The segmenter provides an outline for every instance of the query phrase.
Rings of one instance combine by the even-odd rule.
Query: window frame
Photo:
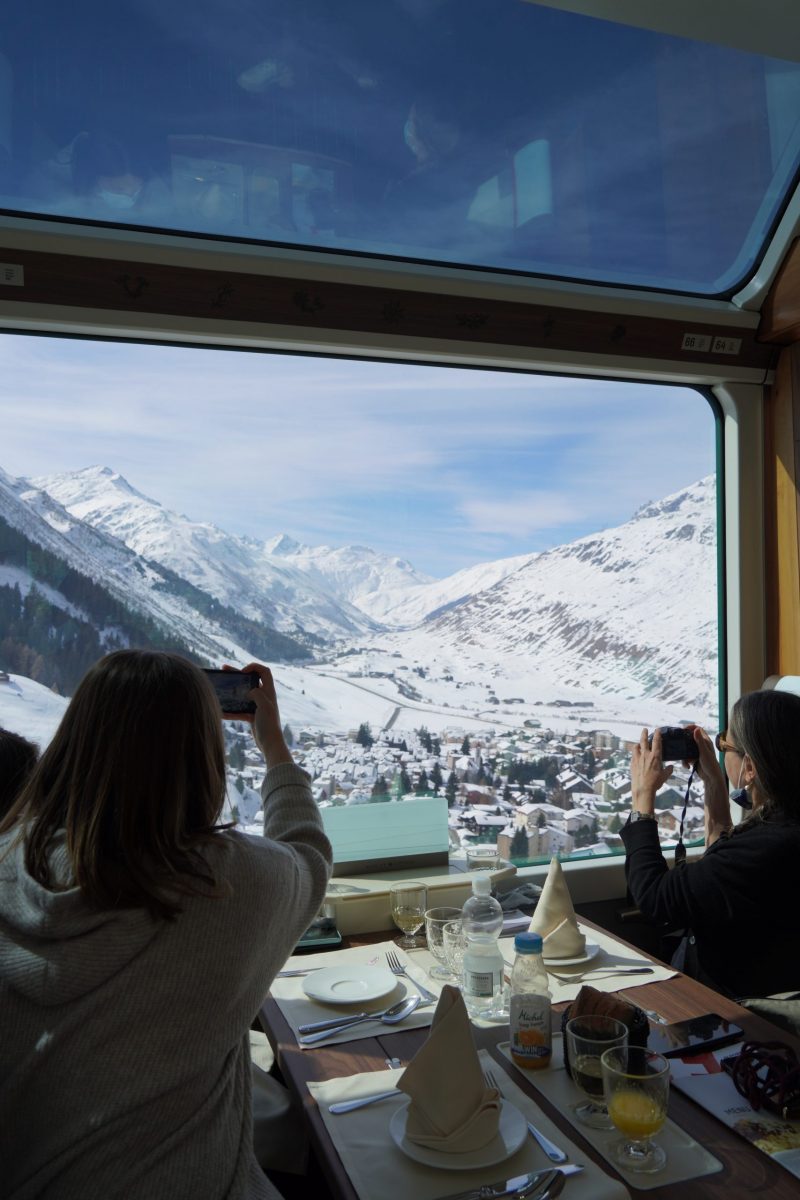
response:
[[[484,342],[469,329],[448,340],[403,333],[331,329],[313,314],[300,313],[290,326],[227,321],[213,317],[200,321],[179,311],[169,314],[136,310],[134,297],[125,308],[94,307],[80,286],[69,296],[58,290],[33,302],[25,299],[25,287],[0,290],[0,331],[44,335],[368,359],[688,385],[701,391],[713,408],[717,428],[718,528],[718,600],[720,607],[720,712],[726,711],[728,699],[760,686],[765,676],[763,481],[763,406],[772,371],[762,365],[738,365],[730,357],[668,353],[674,343],[662,341],[651,356],[632,356],[616,345],[612,353],[553,351],[542,346]],[[728,302],[588,285],[574,286],[491,273],[423,265],[413,268],[391,261],[362,261],[317,251],[295,253],[222,243],[114,229],[110,231],[17,218],[0,218],[1,260],[10,262],[29,253],[77,256],[100,271],[121,260],[132,266],[150,263],[198,271],[226,270],[234,280],[247,273],[268,274],[310,287],[339,282],[365,287],[390,287],[398,294],[456,295],[466,301],[498,300],[529,305],[544,303],[611,321],[630,313],[664,323],[701,323],[755,338],[759,315]],[[623,869],[619,858],[618,872],[602,872],[602,892],[613,896]],[[583,874],[598,864],[584,860],[573,865]]]

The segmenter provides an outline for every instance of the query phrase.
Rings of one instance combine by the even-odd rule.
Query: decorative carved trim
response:
[[[569,308],[520,301],[484,299],[466,304],[463,296],[312,279],[299,280],[283,277],[15,249],[0,249],[1,260],[22,263],[25,275],[24,289],[15,289],[14,299],[28,303],[201,318],[269,326],[307,326],[316,330],[385,333],[489,347],[502,345],[600,355],[610,354],[697,364],[704,363],[769,370],[774,364],[775,350],[757,339],[754,331],[715,320],[679,320]],[[683,349],[686,333],[710,335],[710,350]],[[737,339],[737,354],[712,352],[715,338]]]

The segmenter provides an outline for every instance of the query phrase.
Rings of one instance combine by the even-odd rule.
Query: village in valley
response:
[[[452,851],[478,844],[496,847],[501,858],[519,865],[559,857],[588,857],[623,851],[619,831],[630,810],[629,744],[606,729],[556,733],[529,721],[520,730],[478,733],[449,730],[434,735],[423,726],[410,733],[373,732],[367,723],[343,733],[284,729],[295,759],[311,776],[313,793],[320,807],[396,803],[423,796],[439,796],[447,802]],[[248,732],[234,726],[228,730],[229,816],[247,830],[260,824],[262,763]],[[677,841],[689,771],[676,762],[671,779],[658,791],[656,806],[661,842],[665,848]],[[692,783],[683,834],[686,841],[702,840],[704,816],[701,784]]]

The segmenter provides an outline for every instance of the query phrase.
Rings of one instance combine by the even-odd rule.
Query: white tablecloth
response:
[[[671,969],[658,965],[645,955],[627,947],[609,934],[584,926],[580,926],[589,944],[593,943],[599,946],[599,952],[587,963],[570,966],[551,961],[546,964],[550,971],[556,971],[563,976],[575,976],[575,982],[564,982],[549,973],[549,981],[554,1004],[573,1000],[583,984],[588,984],[599,991],[610,993],[672,978],[678,973]],[[514,952],[513,939],[501,938],[500,943],[504,958],[508,964],[513,964]],[[634,967],[652,967],[652,973],[637,975],[609,974],[604,973]]]
[[[361,1200],[432,1200],[484,1184],[553,1166],[529,1135],[519,1150],[504,1162],[479,1170],[441,1170],[422,1165],[408,1158],[393,1142],[389,1133],[389,1122],[394,1111],[408,1101],[404,1094],[346,1114],[330,1114],[327,1107],[330,1103],[372,1094],[393,1087],[403,1071],[394,1070],[363,1074],[307,1085],[319,1105],[324,1122],[347,1172]],[[545,1115],[486,1051],[481,1051],[481,1066],[491,1068],[505,1097],[569,1155],[569,1162],[584,1164],[585,1171],[569,1178],[565,1192],[571,1200],[625,1200],[630,1197],[626,1187],[589,1160]]]
[[[415,990],[412,982],[404,977],[398,977],[394,992],[380,999],[357,1005],[328,1004],[309,998],[303,990],[304,977],[275,978],[270,991],[297,1038],[299,1026],[332,1018],[338,1015],[346,1017],[357,1011],[381,1011]],[[428,975],[427,969],[436,962],[426,949],[409,954],[399,949],[393,941],[387,941],[373,945],[310,955],[298,955],[290,958],[282,969],[301,969],[311,967],[341,966],[352,963],[386,967],[386,951],[394,951],[416,980],[438,997],[442,986]],[[314,1044],[307,1049],[361,1039],[402,1029],[429,1026],[435,1011],[435,1004],[417,1009],[398,1026],[383,1025],[378,1021],[363,1022]]]

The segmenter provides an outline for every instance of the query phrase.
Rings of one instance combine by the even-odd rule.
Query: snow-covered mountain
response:
[[[301,544],[283,534],[266,543],[265,548],[270,555],[288,560],[321,586],[329,589],[378,621],[386,620],[385,603],[391,606],[398,593],[404,597],[413,590],[424,590],[435,581],[419,572],[408,561],[379,553],[368,547],[356,545],[334,548],[326,546],[311,547]]]
[[[414,639],[419,661],[423,653],[480,661],[508,678],[519,677],[519,688],[574,696],[646,698],[685,706],[689,711],[712,712],[717,698],[717,637],[715,481],[713,476],[660,501],[643,506],[626,524],[514,562],[516,567],[497,582],[436,611],[413,632],[398,635],[392,640],[406,656]],[[441,596],[450,583],[454,594],[463,589],[456,576],[436,586]]]
[[[283,534],[261,543],[173,513],[143,495],[110,468],[94,468],[29,482],[0,477],[0,516],[5,494],[68,545],[64,552],[98,564],[112,582],[140,575],[161,620],[172,619],[187,637],[193,620],[188,602],[183,613],[166,585],[151,579],[159,564],[252,620],[315,635],[326,662],[281,668],[282,681],[299,720],[327,728],[346,728],[363,720],[421,723],[423,712],[430,727],[496,720],[510,726],[560,710],[549,706],[576,704],[593,711],[594,722],[653,720],[704,719],[715,711],[717,679],[716,534],[715,480],[713,476],[639,510],[627,523],[543,552],[478,564],[442,580],[427,580],[408,563],[360,546],[306,547]],[[213,641],[221,636],[223,622],[205,632]],[[241,656],[253,651],[245,637],[238,637]]]
[[[289,633],[310,633],[326,639],[364,634],[377,627],[358,598],[426,581],[409,564],[362,547],[305,547],[283,534],[266,543],[225,532],[213,524],[197,522],[169,510],[131,486],[123,476],[107,467],[90,467],[80,471],[41,477],[32,482],[59,502],[74,517],[117,538],[137,554],[162,564],[252,620],[262,620]]]
[[[246,623],[236,629],[231,619],[222,624],[223,612],[215,619],[213,598],[186,585],[178,576],[132,550],[121,541],[72,514],[46,492],[26,480],[14,478],[0,469],[0,520],[95,586],[125,609],[154,624],[157,633],[180,643],[181,647],[213,663],[234,657],[243,662],[248,654],[242,641],[256,632]],[[71,608],[77,618],[96,624],[89,614],[70,604],[53,581],[41,580],[40,574],[6,554],[0,561],[0,584],[17,585],[24,596],[33,584],[56,606],[68,612]],[[111,627],[98,630],[102,637],[115,634]],[[288,657],[301,648],[287,643]]]

